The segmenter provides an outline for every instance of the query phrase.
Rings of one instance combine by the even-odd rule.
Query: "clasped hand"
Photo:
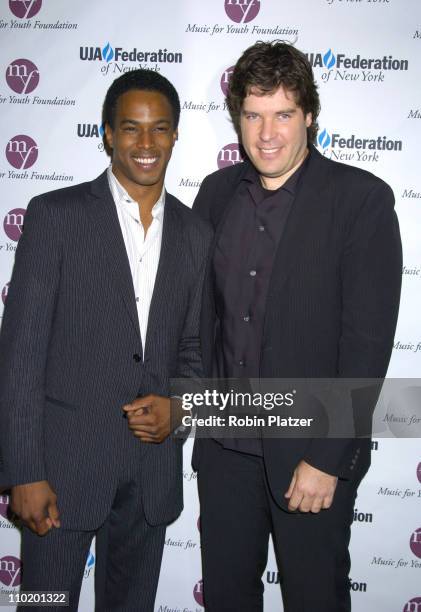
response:
[[[137,437],[143,442],[154,443],[161,443],[170,433],[171,428],[170,417],[170,406],[171,402],[169,398],[151,394],[140,398],[137,398],[129,404],[123,406],[123,410],[127,417],[129,428],[133,433]]]

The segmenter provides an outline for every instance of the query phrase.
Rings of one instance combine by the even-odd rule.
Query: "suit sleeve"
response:
[[[208,175],[203,181],[194,201],[192,207],[196,214],[197,214],[204,220],[208,223],[211,223],[212,221],[210,213],[211,208],[210,204],[211,202],[210,193],[212,193],[211,182],[210,178]]]
[[[339,346],[338,364],[338,376],[344,378],[385,378],[393,346],[399,306],[402,269],[402,250],[398,222],[394,207],[393,193],[389,186],[379,181],[367,195],[351,228],[343,251],[341,265],[342,301],[342,328]],[[359,442],[355,439],[314,439],[304,460],[325,472],[347,478],[351,476],[351,459]]]
[[[208,223],[196,218],[196,223],[193,231],[190,237],[190,256],[195,268],[194,280],[191,287],[189,303],[183,326],[181,337],[179,342],[178,361],[178,376],[181,378],[195,379],[203,377],[203,370],[200,337],[200,323],[203,289],[208,254],[212,238],[212,231]]]
[[[44,383],[49,341],[59,283],[61,251],[57,231],[53,224],[49,210],[42,198],[35,198],[29,204],[25,218],[23,233],[18,244],[13,272],[5,308],[0,339],[0,352],[2,356],[0,368],[0,443],[5,471],[9,485],[21,484],[47,479],[44,462],[44,431]]]
[[[178,374],[180,378],[185,378],[194,379],[203,377],[203,372],[200,341],[200,317],[205,263],[204,261],[197,276],[197,281],[191,295],[188,311],[184,323],[182,336],[179,342],[178,365]]]

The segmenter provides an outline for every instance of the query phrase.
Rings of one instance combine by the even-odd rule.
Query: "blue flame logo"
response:
[[[87,561],[86,566],[88,568],[92,567],[95,563],[95,558],[91,551],[90,550]]]
[[[104,48],[102,50],[102,57],[104,61],[110,62],[114,57],[114,51],[109,42],[108,42]]]
[[[99,127],[99,133],[102,138],[104,135],[104,126],[101,124]]]
[[[326,129],[322,129],[324,130],[319,134],[317,141],[318,140],[319,147],[320,146],[324,149],[325,149],[329,146],[331,142],[331,138],[329,134]]]
[[[334,66],[336,62],[336,58],[331,49],[329,49],[325,54],[323,57],[323,62],[326,68],[330,69]]]

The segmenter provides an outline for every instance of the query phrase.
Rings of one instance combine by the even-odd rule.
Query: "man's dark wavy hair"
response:
[[[259,92],[263,95],[272,93],[282,86],[288,91],[294,94],[296,103],[302,110],[304,114],[312,113],[312,124],[307,129],[308,142],[315,143],[318,127],[317,120],[320,110],[320,101],[311,65],[304,54],[292,45],[278,40],[270,42],[259,41],[244,52],[236,64],[229,83],[227,98],[227,103],[235,129],[240,135],[240,116],[244,99],[253,89],[253,93]]]
[[[165,96],[172,108],[173,122],[174,129],[177,129],[180,115],[180,102],[178,94],[176,90],[169,80],[155,71],[146,69],[137,69],[125,73],[114,81],[107,91],[103,106],[102,117],[102,125],[108,124],[114,130],[114,120],[117,103],[120,96],[129,91],[134,90],[155,91]]]

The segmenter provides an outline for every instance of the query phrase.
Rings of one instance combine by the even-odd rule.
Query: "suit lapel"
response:
[[[129,262],[117,214],[116,207],[109,188],[106,171],[91,183],[90,205],[86,209],[101,239],[103,250],[108,262],[110,275],[118,288],[130,318],[140,339],[140,332],[133,285]]]
[[[160,325],[164,319],[163,315],[163,311],[171,307],[171,296],[176,287],[179,272],[177,266],[181,259],[181,254],[183,246],[183,225],[179,217],[173,197],[167,193],[165,203],[161,249],[160,256],[149,313],[146,343],[145,350],[145,360],[149,353],[151,344],[156,333]]]

